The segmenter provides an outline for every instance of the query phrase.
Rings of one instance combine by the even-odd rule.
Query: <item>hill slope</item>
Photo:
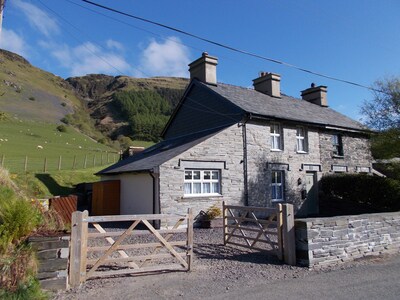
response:
[[[155,101],[158,105],[162,105],[163,100],[168,102],[169,108],[165,115],[168,118],[179,101],[188,83],[188,79],[182,78],[162,77],[144,78],[136,78],[125,76],[118,76],[116,77],[98,74],[93,74],[81,77],[75,77],[66,79],[75,89],[80,96],[87,101],[88,108],[92,119],[95,120],[96,127],[106,135],[114,140],[121,136],[129,136],[133,138],[143,137],[143,134],[136,132],[134,123],[139,119],[143,119],[144,115],[132,114],[127,113],[128,110],[122,106],[118,98],[128,98],[133,105],[140,98],[150,98]],[[150,112],[149,119],[158,120],[163,119],[161,128],[166,123],[164,118],[155,112],[154,115]],[[151,106],[150,101],[146,102],[150,111],[158,109]],[[153,133],[153,138],[157,136],[157,133]],[[159,135],[162,129],[157,129]],[[148,121],[152,124],[155,122]]]
[[[16,115],[20,118],[30,120],[37,120],[55,123],[59,123],[62,118],[67,114],[73,113],[77,109],[82,109],[82,103],[75,94],[74,90],[66,81],[59,77],[35,67],[22,57],[11,52],[0,49],[0,111],[6,112],[12,115]]]
[[[156,141],[163,127],[182,95],[184,90],[188,83],[188,79],[180,78],[156,77],[143,79],[124,76],[110,76],[98,74],[69,78],[65,80],[50,73],[33,66],[24,58],[11,52],[0,49],[0,114],[4,112],[19,119],[25,120],[46,122],[56,124],[63,122],[71,125],[98,141],[111,144],[118,149],[120,144],[124,147],[132,142],[127,137],[138,140]],[[146,106],[146,114],[142,113],[140,109],[132,110],[132,106]],[[164,106],[161,113],[157,107]],[[138,132],[138,128],[145,128],[142,132]],[[145,132],[151,129],[151,133]],[[124,101],[120,101],[123,97]]]

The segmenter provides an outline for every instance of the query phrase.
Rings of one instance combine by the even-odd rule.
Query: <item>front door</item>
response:
[[[306,175],[306,183],[307,197],[306,201],[307,211],[307,215],[314,215],[318,214],[318,191],[317,176],[317,172],[307,172]]]

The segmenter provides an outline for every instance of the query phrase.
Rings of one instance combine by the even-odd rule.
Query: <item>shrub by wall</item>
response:
[[[323,177],[320,182],[320,216],[350,215],[366,213],[400,211],[400,181],[392,179],[359,174],[337,174]]]

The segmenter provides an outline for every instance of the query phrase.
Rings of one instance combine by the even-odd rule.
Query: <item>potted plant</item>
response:
[[[215,204],[208,208],[206,212],[202,211],[200,214],[201,216],[200,221],[201,227],[206,228],[211,228],[222,227],[223,225],[222,212],[220,208]]]

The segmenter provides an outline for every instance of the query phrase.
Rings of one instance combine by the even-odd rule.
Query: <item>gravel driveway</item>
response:
[[[244,286],[249,287],[284,279],[301,278],[320,272],[326,272],[331,270],[314,271],[302,267],[283,265],[275,256],[257,252],[253,252],[234,246],[223,246],[222,229],[194,229],[194,257],[192,270],[188,272],[174,272],[151,275],[132,275],[88,280],[84,285],[78,288],[56,294],[53,299],[138,299],[174,299],[178,298],[185,299],[204,299],[241,289]],[[343,265],[339,268],[348,268],[361,263],[369,263],[368,261]]]

